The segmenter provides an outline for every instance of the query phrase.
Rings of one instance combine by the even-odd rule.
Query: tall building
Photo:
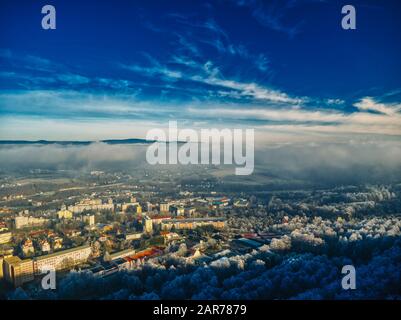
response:
[[[154,206],[151,202],[147,202],[146,205],[146,210],[149,212],[153,211]]]
[[[95,215],[87,214],[88,215],[84,215],[82,216],[82,220],[85,224],[86,223],[90,226],[94,225],[95,223]]]
[[[164,213],[168,213],[169,211],[169,203],[160,203],[160,212]]]
[[[3,268],[4,276],[5,280],[11,283],[16,287],[20,286],[25,283],[34,280],[34,275],[33,262],[31,259],[21,260],[18,256],[5,257],[3,263]]]
[[[152,219],[147,216],[144,216],[143,221],[144,227],[144,231],[148,233],[152,233],[153,231],[153,223]]]
[[[0,282],[3,278],[3,270],[4,256],[0,255]]]

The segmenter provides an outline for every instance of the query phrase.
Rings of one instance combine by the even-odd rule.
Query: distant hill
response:
[[[155,142],[155,140],[151,140],[141,139],[131,138],[133,139],[112,139],[96,141],[61,141],[39,140],[0,140],[0,145],[11,145],[9,144],[18,145],[49,145],[53,144],[64,145],[88,145],[96,142],[100,142],[108,144],[150,144]]]
[[[0,145],[50,145],[54,144],[59,145],[89,145],[93,143],[99,142],[108,144],[112,145],[119,144],[151,144],[158,141],[156,140],[151,140],[132,138],[127,139],[112,139],[93,141],[62,141],[40,140],[0,140]],[[187,143],[184,141],[177,141],[178,145],[179,144]],[[169,143],[168,141],[165,143]]]

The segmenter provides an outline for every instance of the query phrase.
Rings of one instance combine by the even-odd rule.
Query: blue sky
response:
[[[401,6],[398,1],[326,1],[320,0],[260,1],[255,0],[221,1],[15,1],[3,0],[0,5],[0,139],[89,139],[144,137],[147,130],[159,126],[166,127],[168,120],[178,120],[182,127],[254,127],[263,135],[271,137],[278,133],[317,135],[363,135],[382,134],[398,138],[401,134]],[[57,13],[57,30],[41,29],[41,7],[46,4],[55,5]],[[341,29],[341,7],[352,3],[356,8],[357,30]]]

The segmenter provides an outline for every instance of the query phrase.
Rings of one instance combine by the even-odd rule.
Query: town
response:
[[[240,210],[246,208],[257,208],[257,204],[248,199],[240,198],[231,198],[215,192],[181,192],[176,196],[163,196],[163,192],[147,191],[138,191],[139,187],[102,181],[110,179],[109,175],[100,171],[92,171],[89,175],[89,179],[94,179],[101,182],[92,183],[87,193],[76,187],[65,188],[46,193],[41,192],[32,196],[3,196],[2,204],[18,204],[14,207],[2,206],[0,222],[0,248],[1,278],[15,287],[40,279],[41,274],[50,268],[57,271],[57,275],[61,277],[70,270],[88,271],[97,276],[105,277],[121,270],[129,270],[134,269],[146,260],[169,254],[170,245],[178,245],[186,258],[201,264],[228,254],[232,255],[261,247],[271,240],[271,235],[241,234],[227,227],[227,213],[231,210]],[[47,203],[49,197],[53,199]]]
[[[0,186],[0,296],[14,299],[26,295],[43,299],[51,297],[96,299],[102,297],[122,299],[179,299],[195,297],[234,298],[238,295],[242,297],[277,297],[288,298],[292,291],[283,290],[280,282],[285,280],[295,262],[303,270],[309,270],[307,266],[311,257],[316,265],[311,271],[316,272],[331,272],[329,279],[340,287],[342,277],[341,268],[350,262],[344,256],[356,259],[362,254],[370,259],[376,251],[396,246],[401,229],[399,185],[375,186],[344,186],[318,190],[293,190],[280,185],[259,187],[243,181],[241,188],[237,188],[236,176],[224,176],[212,166],[162,166],[142,165],[136,170],[74,170],[32,169],[2,174]],[[49,270],[54,270],[56,289],[42,284]],[[336,259],[344,259],[343,264],[338,266],[338,273],[331,271],[330,263]],[[249,281],[250,289],[243,287],[241,277],[255,277],[254,282]],[[257,279],[265,274],[271,274],[276,284]],[[324,255],[329,257],[320,271],[316,261]],[[359,270],[359,282],[364,277]],[[360,264],[365,260],[354,260]]]

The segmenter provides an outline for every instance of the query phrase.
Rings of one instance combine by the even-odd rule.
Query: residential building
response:
[[[12,238],[12,233],[10,232],[0,232],[0,244],[4,244],[10,242]]]
[[[163,213],[168,213],[169,211],[169,207],[170,207],[169,203],[160,203],[160,212]]]
[[[41,249],[42,252],[50,252],[51,248],[49,242],[46,240],[41,240],[39,243],[39,245]]]
[[[120,251],[119,251],[109,255],[109,257],[111,261],[116,260],[120,258],[122,258],[133,255],[136,253],[136,250],[132,249],[128,249]]]
[[[148,212],[152,212],[154,208],[154,206],[151,202],[147,202],[146,205],[146,209]]]
[[[121,206],[122,213],[123,212],[127,212],[130,208],[134,208],[140,205],[139,204],[138,202],[130,202],[128,203],[123,203]],[[136,212],[136,209],[135,210]]]
[[[147,216],[144,216],[143,220],[144,230],[147,233],[152,233],[153,231],[153,224],[152,219]]]
[[[174,227],[176,229],[193,229],[202,226],[212,226],[216,228],[221,229],[226,226],[226,219],[221,217],[209,217],[205,218],[199,218],[177,219],[173,219],[162,221],[161,226],[161,230],[169,230]]]
[[[65,269],[79,264],[83,262],[87,261],[91,253],[91,247],[88,245],[84,245],[79,247],[73,248],[50,254],[34,258],[34,270],[35,274],[40,274],[42,270],[46,270],[50,269],[59,270]]]
[[[0,282],[3,278],[3,268],[4,256],[2,255],[0,255]]]
[[[143,232],[137,232],[133,233],[130,233],[125,235],[125,240],[137,240],[141,238],[143,234]]]
[[[54,250],[61,249],[63,246],[63,239],[60,237],[54,237],[53,240],[53,248]]]
[[[48,219],[45,219],[41,217],[39,218],[34,217],[30,216],[24,216],[20,215],[20,216],[15,217],[14,221],[16,229],[19,229],[27,227],[37,226],[42,225],[48,222]]]
[[[24,255],[24,256],[28,256],[35,253],[35,252],[32,240],[28,239],[27,239],[22,243],[21,247],[22,251]]]
[[[162,223],[163,221],[171,219],[171,216],[167,216],[167,215],[165,216],[154,216],[151,218],[152,222],[154,225],[158,225]]]
[[[89,214],[87,215],[83,215],[82,217],[82,221],[90,226],[93,226],[95,223],[95,215],[91,215]]]
[[[58,218],[61,219],[72,219],[73,217],[73,212],[72,212],[68,210],[61,210],[57,212]]]
[[[185,211],[185,215],[189,217],[192,217],[196,212],[196,208],[190,207],[188,208],[186,208]]]
[[[109,199],[107,203],[102,203],[102,199],[86,199],[72,206],[68,206],[68,210],[76,214],[77,213],[82,213],[82,212],[91,210],[96,211],[107,210],[114,211],[114,204],[112,199]]]
[[[185,211],[185,208],[181,206],[170,206],[169,210],[173,215],[178,216],[183,216]]]
[[[32,259],[28,259],[22,260],[17,256],[5,257],[3,263],[3,268],[4,276],[5,280],[11,283],[16,287],[20,286],[25,283],[34,280],[34,274],[33,263]]]

